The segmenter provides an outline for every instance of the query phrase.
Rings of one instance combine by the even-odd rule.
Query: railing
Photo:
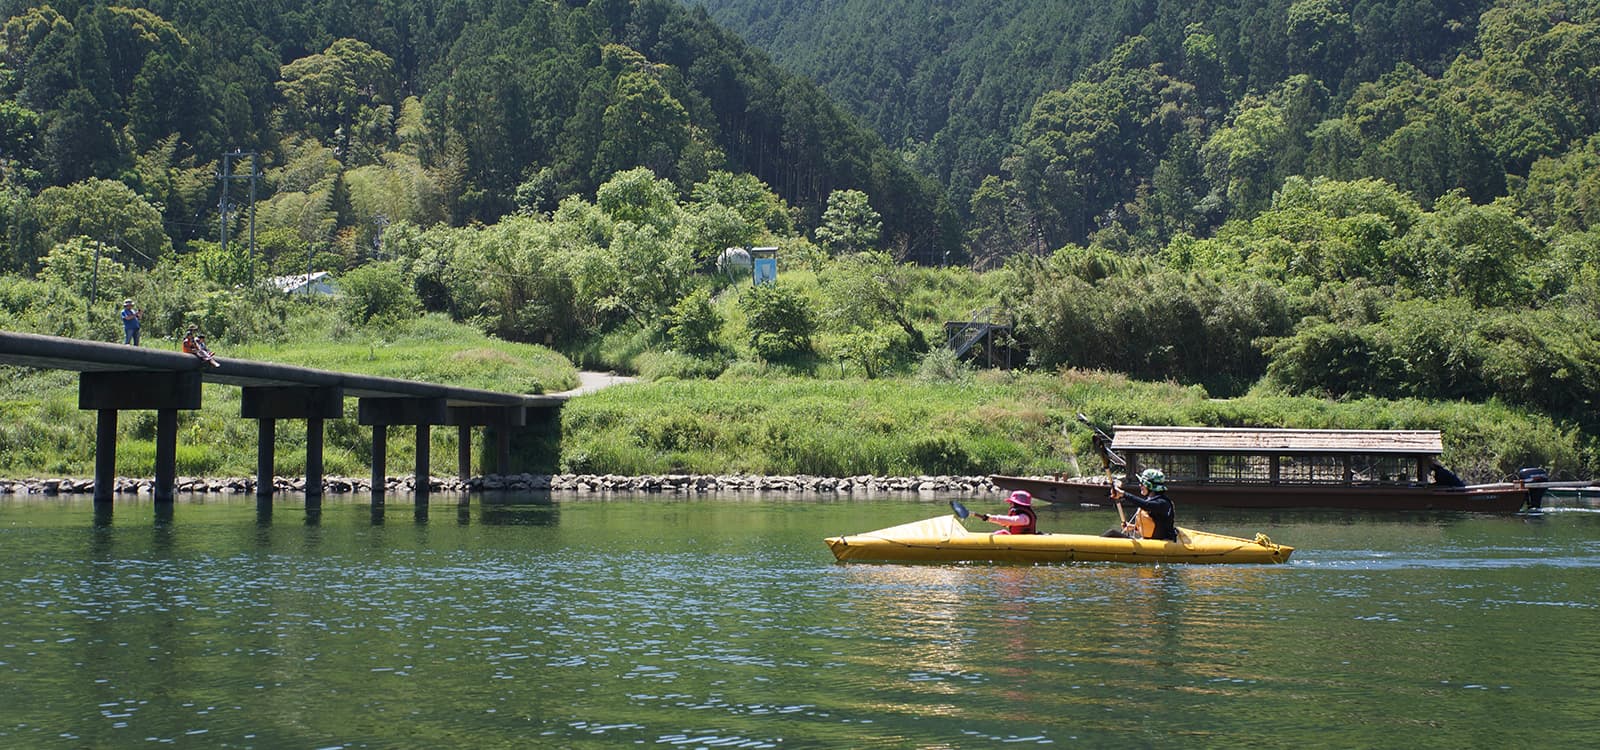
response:
[[[949,334],[947,341],[947,348],[952,349],[957,357],[963,356],[992,330],[993,325],[990,321],[994,308],[990,306],[973,312],[971,320]]]

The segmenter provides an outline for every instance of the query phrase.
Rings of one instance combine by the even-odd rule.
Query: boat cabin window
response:
[[[1342,484],[1345,480],[1345,461],[1341,456],[1313,455],[1309,456],[1279,456],[1279,481],[1287,483],[1302,484]]]
[[[1200,469],[1200,461],[1201,457],[1193,454],[1139,454],[1137,458],[1140,467],[1153,467],[1162,470],[1168,481],[1191,481],[1205,477],[1204,473]]]
[[[1230,454],[1210,456],[1208,462],[1209,480],[1231,483],[1250,483],[1255,482],[1266,483],[1271,481],[1271,457],[1256,455],[1236,455]]]
[[[1353,455],[1349,457],[1352,482],[1360,484],[1407,484],[1416,482],[1417,460],[1414,456],[1381,455]]]
[[[1139,467],[1155,467],[1163,470],[1169,481],[1231,484],[1280,483],[1299,485],[1331,485],[1356,484],[1403,485],[1416,483],[1418,457],[1395,455],[1271,455],[1164,453],[1137,454],[1136,462]]]

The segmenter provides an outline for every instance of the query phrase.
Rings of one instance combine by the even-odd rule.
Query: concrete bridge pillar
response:
[[[471,478],[472,426],[493,427],[497,441],[496,452],[496,469],[504,474],[509,465],[510,427],[523,427],[526,423],[527,408],[520,406],[455,406],[447,408],[447,424],[458,426],[459,433],[458,456],[458,474],[460,479],[465,480]]]
[[[274,493],[275,471],[275,458],[276,422],[275,418],[258,418],[258,453],[255,494],[258,500],[269,500]]]
[[[154,371],[96,371],[83,373],[80,377],[79,409],[97,411],[95,503],[109,503],[114,482],[117,412],[121,410],[157,410],[156,456],[154,498],[159,505],[174,501],[176,466],[177,411],[201,409],[201,377],[197,371],[164,372]]]
[[[380,462],[379,441],[386,450],[387,437],[379,438],[379,428],[394,425],[414,425],[416,429],[415,498],[417,503],[425,503],[430,490],[430,442],[432,425],[447,423],[448,409],[445,398],[372,398],[360,398],[358,405],[358,423],[374,427],[374,492],[378,492],[378,466]]]
[[[241,391],[241,417],[258,420],[258,452],[256,494],[258,499],[270,498],[273,492],[275,441],[275,422],[279,419],[305,419],[307,432],[306,451],[306,494],[308,504],[319,503],[322,495],[324,456],[324,427],[326,419],[343,417],[343,389],[339,387],[247,386]]]
[[[414,473],[414,498],[417,503],[425,503],[431,491],[431,423],[421,423],[416,426],[416,439]]]
[[[387,476],[386,472],[387,448],[387,425],[379,424],[372,426],[372,450],[371,487],[372,500],[374,504],[381,504],[385,495]]]
[[[94,473],[94,502],[96,506],[112,502],[115,478],[115,452],[118,418],[118,411],[114,409],[97,409],[95,466]]]

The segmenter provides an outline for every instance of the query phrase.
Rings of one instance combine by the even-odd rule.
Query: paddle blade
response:
[[[969,517],[970,513],[968,509],[961,503],[955,500],[951,500],[949,503],[952,509],[958,518],[963,520]]]

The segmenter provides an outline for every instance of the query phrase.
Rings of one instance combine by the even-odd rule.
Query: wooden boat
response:
[[[1176,504],[1244,508],[1325,508],[1394,511],[1465,511],[1512,513],[1526,506],[1538,508],[1543,489],[1557,484],[1532,480],[1545,477],[1542,469],[1523,469],[1517,481],[1475,485],[1445,485],[1428,481],[1443,447],[1439,431],[1247,429],[1117,426],[1109,444],[1110,454],[1122,460],[1129,476],[1147,467],[1159,468],[1166,474],[1167,494]],[[990,480],[1003,490],[1026,490],[1036,498],[1056,503],[1110,505],[1108,480],[1104,477],[1026,477],[993,475]]]
[[[1286,563],[1294,548],[1276,544],[1262,534],[1251,540],[1180,528],[1177,542],[1070,534],[1001,535],[968,531],[952,514],[869,532],[825,539],[837,561],[987,561],[1033,563],[1059,562]]]

